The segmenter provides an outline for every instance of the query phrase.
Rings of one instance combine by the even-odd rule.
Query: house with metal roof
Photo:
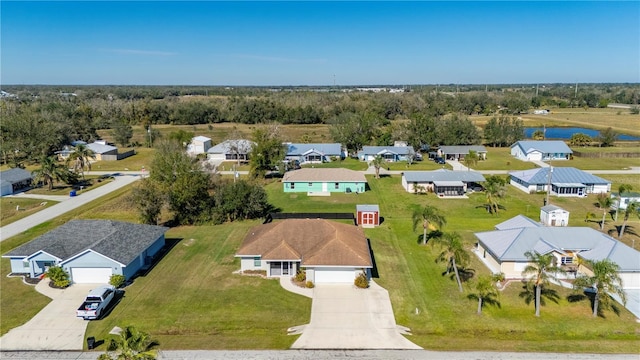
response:
[[[212,143],[210,138],[203,136],[197,136],[192,138],[191,142],[187,146],[187,154],[194,156],[200,154],[206,153],[212,147]]]
[[[360,193],[365,192],[367,182],[363,173],[345,168],[302,168],[302,169],[286,172],[282,179],[284,192],[305,192],[309,195],[323,196],[327,196],[334,192],[349,193]]]
[[[72,220],[1,256],[10,259],[11,273],[28,275],[33,278],[42,275],[50,266],[60,266],[70,274],[72,283],[108,283],[111,275],[117,274],[129,279],[142,269],[152,263],[153,259],[165,244],[164,235],[168,228],[160,226],[137,224],[108,220]]]
[[[16,192],[30,187],[32,182],[33,178],[30,172],[20,168],[15,168],[6,170],[0,172],[0,196],[10,195]]]
[[[495,227],[496,230],[503,230],[516,229],[528,227],[540,227],[541,224],[523,215],[518,215],[514,217],[498,224]]]
[[[470,151],[475,151],[478,156],[478,159],[485,160],[487,155],[487,150],[484,146],[478,145],[458,145],[454,146],[440,146],[437,150],[437,155],[444,158],[446,160],[456,160],[460,161],[464,160],[465,156],[469,154]]]
[[[523,141],[518,141],[511,146],[511,155],[523,161],[529,161],[568,160],[573,152],[564,141],[554,140],[533,141],[529,141],[521,140]]]
[[[284,144],[287,148],[287,153],[285,159],[293,162],[297,161],[299,164],[303,164],[307,163],[311,164],[316,163],[330,162],[334,159],[343,159],[344,155],[341,144],[337,143],[286,143]]]
[[[206,151],[208,160],[237,161],[248,161],[249,157],[249,154],[255,145],[255,142],[243,139],[234,139],[230,140],[227,140],[210,148]]]
[[[385,161],[389,162],[406,161],[411,157],[415,155],[413,148],[409,146],[363,146],[363,148],[358,154],[358,158],[362,161],[370,162],[374,160],[378,156],[382,157]]]
[[[570,213],[566,210],[560,207],[553,205],[546,205],[541,208],[540,215],[540,221],[543,225],[548,226],[568,226],[569,218]]]
[[[445,169],[439,169],[432,171],[407,171],[402,174],[402,185],[405,191],[412,193],[425,193],[432,192],[436,194],[440,197],[464,197],[466,193],[471,190],[482,190],[481,184],[487,180],[484,177],[481,173],[474,171],[457,171]]]
[[[640,203],[640,193],[636,192],[624,192],[618,199],[618,193],[611,192],[611,197],[614,203],[612,207],[615,209],[617,208],[620,210],[626,210],[628,203],[635,202]]]
[[[293,277],[299,269],[303,269],[306,273],[306,279],[315,283],[352,283],[359,274],[364,273],[369,276],[369,272],[373,265],[369,245],[362,229],[357,226],[330,221],[323,219],[286,219],[256,226],[250,229],[236,255],[240,259],[241,271],[264,270],[269,277]]]
[[[571,167],[547,167],[510,172],[510,184],[519,189],[528,193],[545,192],[549,190],[551,194],[561,197],[581,197],[593,193],[597,194],[610,192],[611,188],[611,182],[607,180],[575,168]]]

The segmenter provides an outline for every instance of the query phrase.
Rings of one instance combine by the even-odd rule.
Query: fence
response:
[[[574,150],[572,155],[576,157],[591,158],[640,158],[640,152],[621,152],[617,153],[601,152],[580,152]]]
[[[102,154],[101,159],[105,161],[113,161],[120,160],[126,158],[135,154],[135,150],[133,149],[126,152],[113,155],[103,155]]]
[[[353,213],[271,213],[266,216],[264,223],[269,223],[273,220],[284,219],[329,219],[352,220],[356,224],[356,219]]]

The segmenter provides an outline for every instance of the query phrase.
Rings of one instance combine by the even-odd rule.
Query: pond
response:
[[[545,139],[557,139],[566,140],[570,139],[573,134],[578,133],[582,133],[587,135],[595,139],[599,134],[598,130],[584,128],[574,127],[547,127]],[[524,130],[525,134],[525,138],[531,139],[533,134],[536,130],[543,131],[543,127],[526,127]],[[640,137],[633,136],[625,134],[619,134],[617,140],[636,141],[640,140]]]

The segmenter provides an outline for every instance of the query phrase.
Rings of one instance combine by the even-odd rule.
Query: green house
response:
[[[305,192],[310,195],[329,195],[333,192],[350,193],[348,192],[359,193],[366,191],[366,179],[363,173],[343,168],[306,168],[298,170],[292,171],[285,173],[282,180],[284,192]]]

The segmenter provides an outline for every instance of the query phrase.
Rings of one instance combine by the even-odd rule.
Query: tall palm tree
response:
[[[482,312],[482,308],[484,304],[496,305],[496,306],[500,307],[500,302],[498,301],[499,293],[496,287],[494,279],[490,276],[484,275],[479,276],[474,288],[475,292],[472,293],[467,296],[469,299],[478,300],[477,314],[480,315]]]
[[[375,170],[375,176],[378,180],[380,177],[379,172],[380,174],[380,169],[384,164],[385,161],[381,156],[377,155],[372,161],[371,163]]]
[[[622,280],[618,274],[619,266],[607,258],[597,261],[586,261],[591,268],[594,276],[590,276],[582,274],[574,280],[574,289],[580,290],[586,287],[595,289],[595,295],[593,305],[593,317],[597,317],[600,303],[605,309],[610,307],[610,298],[609,294],[613,293],[619,296],[624,304],[626,301],[625,293],[622,287]]]
[[[633,189],[632,185],[628,184],[621,184],[618,188],[618,193],[616,197],[617,201],[616,211],[614,221],[618,221],[618,211],[620,207],[622,195],[627,192],[631,191]]]
[[[111,339],[107,347],[107,352],[101,355],[98,359],[104,360],[108,359],[129,360],[152,360],[157,358],[157,351],[154,349],[159,345],[157,341],[151,339],[150,335],[144,332],[140,331],[134,326],[128,326],[119,333],[116,337]]]
[[[453,269],[460,293],[463,292],[461,281],[458,269],[458,265],[465,266],[469,260],[469,254],[465,249],[460,235],[455,232],[451,233],[446,233],[441,237],[436,240],[444,246],[443,250],[436,259],[436,262],[447,262],[447,274]]]
[[[414,210],[412,215],[413,223],[413,231],[416,231],[418,224],[421,224],[423,228],[422,243],[426,245],[427,239],[427,231],[429,228],[430,224],[434,224],[436,228],[440,228],[446,224],[446,220],[444,216],[440,213],[439,209],[429,205],[425,205],[424,207]]]
[[[533,283],[535,290],[535,316],[540,317],[540,308],[542,287],[548,285],[551,279],[556,280],[556,274],[560,274],[565,272],[561,268],[553,264],[554,257],[552,253],[542,254],[535,252],[527,251],[524,255],[530,260],[530,264],[526,266],[522,274],[525,277],[532,275],[528,280]]]
[[[640,203],[636,201],[631,201],[627,206],[624,213],[623,222],[620,232],[619,237],[620,240],[624,234],[629,218],[632,214],[634,214],[640,218]]]
[[[494,175],[487,178],[485,183],[484,188],[486,199],[486,203],[477,207],[485,208],[490,214],[498,214],[499,210],[507,210],[503,205],[499,204],[500,199],[503,198],[506,192],[506,180],[498,176]]]
[[[67,164],[72,164],[74,172],[81,173],[84,181],[84,173],[85,167],[89,172],[91,169],[91,159],[96,160],[95,152],[88,147],[84,144],[77,144],[69,155],[67,159]]]
[[[32,172],[32,175],[36,183],[42,181],[43,185],[48,185],[48,190],[52,191],[54,181],[59,181],[70,182],[75,180],[75,174],[71,173],[65,166],[58,164],[56,158],[52,156],[48,157],[43,157],[40,161],[40,167]]]
[[[608,194],[604,193],[601,193],[597,195],[597,203],[599,208],[603,210],[602,220],[601,225],[601,231],[604,231],[605,219],[610,207],[612,206],[613,202],[611,198]]]

